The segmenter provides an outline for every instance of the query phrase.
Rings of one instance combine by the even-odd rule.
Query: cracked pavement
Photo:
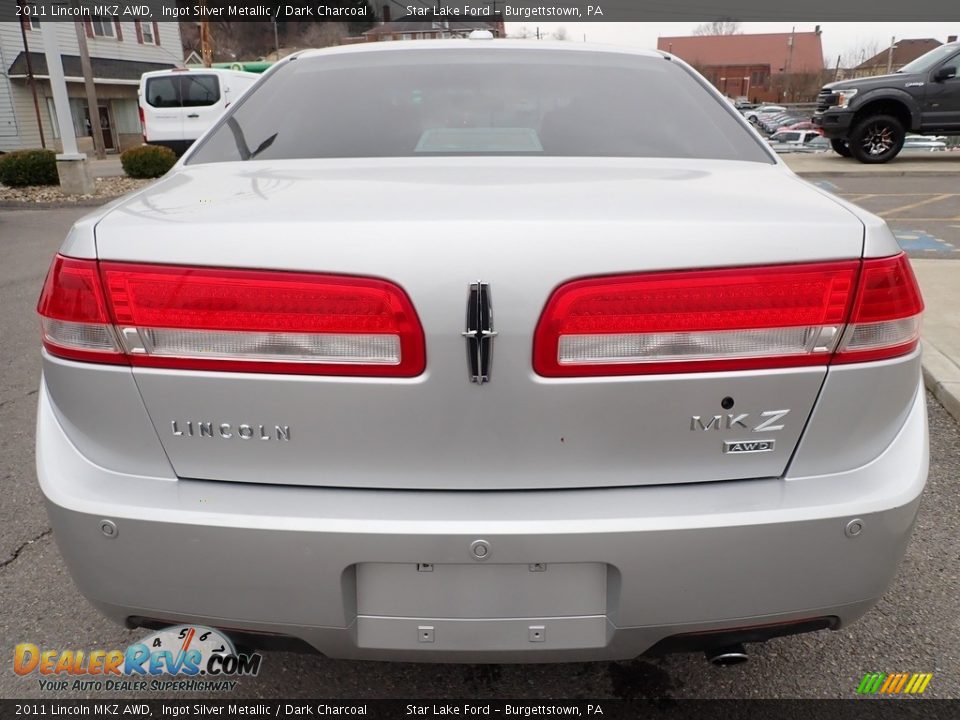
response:
[[[864,672],[934,672],[934,678],[924,696],[960,698],[960,495],[960,426],[930,396],[931,476],[913,538],[894,584],[878,605],[857,623],[841,630],[780,639],[750,647],[752,663],[727,669],[712,668],[697,654],[617,663],[587,663],[544,665],[434,665],[336,661],[319,656],[267,652],[260,676],[243,680],[233,697],[374,698],[420,697],[523,698],[646,698],[851,697]],[[64,697],[68,694],[41,695],[35,678],[17,678],[10,669],[13,646],[21,641],[59,649],[123,648],[148,633],[126,630],[104,619],[76,592],[50,532],[35,476],[33,451],[36,390],[39,380],[39,333],[33,310],[49,261],[73,221],[85,211],[70,209],[41,211],[0,211],[0,364],[0,607],[0,698]]]

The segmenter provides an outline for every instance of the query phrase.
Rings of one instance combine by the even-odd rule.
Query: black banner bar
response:
[[[929,21],[952,22],[960,20],[960,2],[956,0],[918,0],[908,3],[897,0],[807,0],[801,3],[772,2],[767,0],[607,0],[544,2],[540,0],[359,0],[160,0],[19,0],[1,0],[0,21],[13,21],[29,16],[41,21],[72,21],[95,18],[109,18],[121,21],[146,20],[165,22],[200,20],[242,22],[258,21],[377,22],[382,20],[383,6],[388,4],[393,20],[406,15],[412,20],[465,21],[485,19],[507,22],[557,22],[708,21],[719,20],[812,22],[849,21]]]
[[[402,718],[507,718],[511,720],[537,718],[601,718],[605,720],[664,718],[671,720],[949,720],[960,716],[960,701],[911,699],[791,700],[598,700],[369,700],[164,700],[110,699],[99,700],[0,700],[0,717],[11,718],[123,717],[180,718],[243,718],[248,719],[349,717],[391,720]]]

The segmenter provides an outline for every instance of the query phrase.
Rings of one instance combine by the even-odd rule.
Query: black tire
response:
[[[898,155],[904,143],[905,133],[902,123],[896,117],[888,115],[870,115],[858,121],[851,132],[849,139],[849,148],[853,156],[860,162],[870,164],[879,164],[888,162]]]
[[[835,139],[831,139],[830,142],[832,148],[835,152],[843,157],[851,157],[852,155],[847,140],[839,138]]]

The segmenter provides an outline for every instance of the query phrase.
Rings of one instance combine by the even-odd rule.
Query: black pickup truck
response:
[[[841,81],[827,84],[819,94],[813,121],[830,141],[834,150],[844,156],[852,156],[864,163],[884,163],[896,157],[903,145],[906,132],[945,135],[960,135],[960,78],[957,73],[960,62],[960,42],[952,42],[934,49],[892,74]]]

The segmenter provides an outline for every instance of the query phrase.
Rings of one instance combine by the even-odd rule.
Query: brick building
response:
[[[662,37],[658,39],[658,49],[678,56],[693,66],[723,93],[731,98],[746,97],[755,102],[801,102],[814,99],[823,79],[824,66],[821,33],[818,27],[810,32]]]

